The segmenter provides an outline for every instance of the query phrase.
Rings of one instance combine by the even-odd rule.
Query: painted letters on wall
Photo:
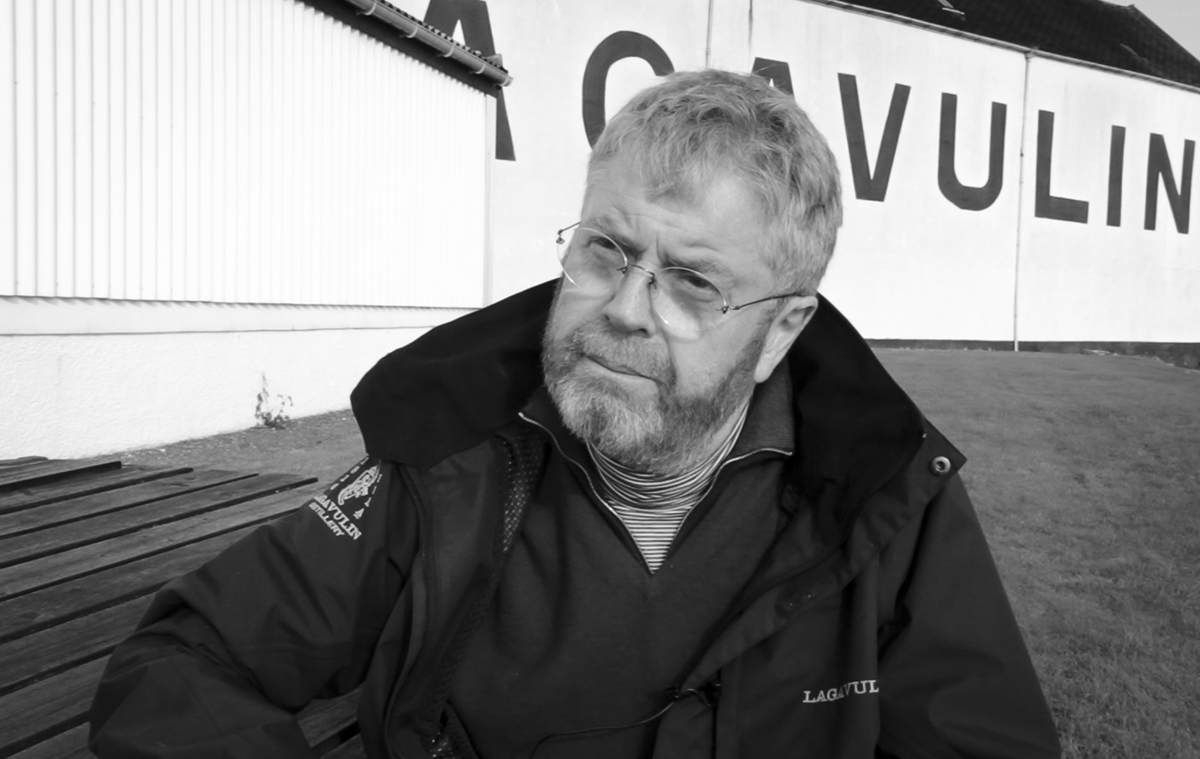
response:
[[[493,179],[494,297],[500,297],[556,273],[549,247],[553,231],[577,215],[587,154],[609,114],[636,90],[669,71],[702,68],[709,60],[758,73],[795,96],[829,140],[842,168],[847,218],[823,289],[868,337],[922,339],[1200,341],[1200,300],[1183,295],[1200,287],[1200,238],[1194,230],[1195,143],[1200,137],[1200,92],[1067,63],[822,4],[781,0],[738,0],[669,0],[651,5],[625,0],[599,4],[542,0],[516,4],[499,0],[412,0],[409,10],[487,52],[499,49],[515,77],[497,117],[497,156],[519,159],[495,164]]]

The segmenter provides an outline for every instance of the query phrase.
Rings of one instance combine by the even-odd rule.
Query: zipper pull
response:
[[[695,688],[682,689],[679,685],[672,688],[673,694],[672,700],[676,701],[693,694],[703,705],[709,708],[716,708],[719,701],[721,686],[719,673],[708,681]]]

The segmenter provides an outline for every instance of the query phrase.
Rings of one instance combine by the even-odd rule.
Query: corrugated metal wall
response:
[[[485,250],[487,97],[293,0],[3,0],[0,4],[0,295],[255,303],[474,306],[482,304]]]

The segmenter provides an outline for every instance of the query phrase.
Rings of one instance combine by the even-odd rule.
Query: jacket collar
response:
[[[557,282],[551,280],[432,330],[410,344],[385,356],[367,373],[352,393],[351,402],[368,454],[423,469],[483,441],[512,421],[542,382],[540,361],[541,341]],[[838,492],[836,509],[823,509],[822,541],[836,542],[836,534],[844,535],[857,516],[857,505],[910,458],[922,435],[922,418],[917,408],[887,373],[863,339],[827,299],[820,297],[817,312],[788,354],[796,453],[789,478],[802,497],[828,502],[831,490]]]
[[[549,281],[433,329],[411,343],[385,356],[365,375],[351,394],[351,404],[369,455],[424,469],[451,455],[477,445],[512,420],[534,390],[542,383],[540,360],[541,341],[556,283]]]
[[[727,662],[775,631],[812,600],[836,591],[910,519],[945,480],[916,465],[921,456],[947,455],[956,471],[964,460],[923,418],[913,403],[887,373],[863,339],[829,301],[820,296],[818,310],[789,353],[786,361],[795,452],[788,464],[785,504],[800,504],[718,632],[699,655],[682,687],[697,687]],[[369,454],[423,469],[485,440],[509,424],[541,385],[540,346],[556,283],[548,282],[433,330],[411,344],[384,357],[362,380],[352,395],[352,405]],[[888,498],[876,499],[881,507],[864,513],[873,495],[893,479],[911,496],[895,504]]]
[[[746,421],[740,434],[729,454],[730,459],[755,451],[768,449],[790,456],[794,448],[793,420],[789,410],[791,406],[790,376],[786,363],[781,363],[766,381],[757,386],[751,398]],[[568,456],[577,461],[588,461],[586,446],[567,429],[544,384],[535,390],[520,413],[549,433]]]

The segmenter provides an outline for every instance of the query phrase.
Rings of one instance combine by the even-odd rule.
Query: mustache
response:
[[[650,350],[636,338],[624,336],[600,325],[594,323],[580,326],[569,334],[565,345],[571,364],[585,357],[600,361],[610,367],[640,375],[666,386],[673,385],[675,378],[673,368],[667,356]]]

